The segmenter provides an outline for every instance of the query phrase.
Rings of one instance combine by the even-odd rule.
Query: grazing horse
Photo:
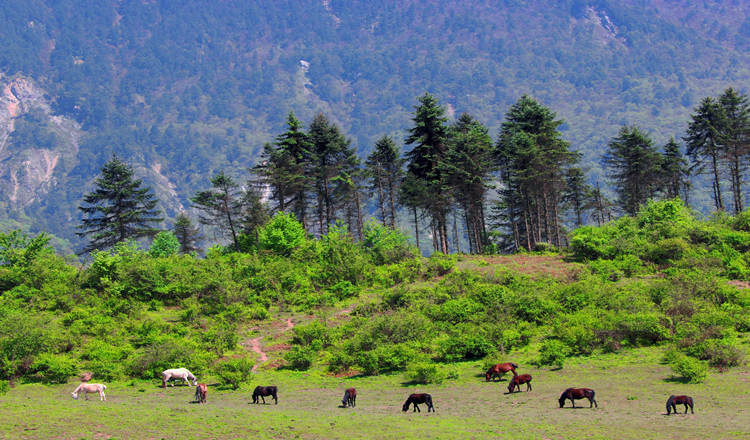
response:
[[[520,367],[518,365],[510,362],[507,363],[497,364],[493,366],[487,371],[486,376],[486,381],[488,382],[494,377],[500,378],[501,376],[509,371],[513,371],[515,377],[516,373],[515,369]]]
[[[356,399],[357,393],[355,388],[350,388],[345,391],[345,393],[342,402],[343,406],[348,407],[355,407],[356,405]]]
[[[207,385],[204,383],[199,383],[196,387],[196,392],[194,398],[194,400],[199,402],[202,403],[206,403],[207,401],[207,390],[208,392]]]
[[[436,409],[434,409],[431,395],[423,393],[421,394],[411,394],[403,405],[402,410],[404,412],[408,411],[409,405],[413,403],[414,411],[422,412],[417,405],[423,403],[427,405],[429,413],[431,409],[434,413]]]
[[[580,399],[587,398],[590,402],[590,409],[594,404],[598,409],[598,405],[595,399],[595,394],[594,390],[586,388],[567,388],[562,394],[559,399],[560,409],[565,405],[565,400],[569,399],[575,409],[575,399]]]
[[[100,401],[106,401],[106,397],[104,391],[107,387],[105,385],[101,384],[81,383],[71,394],[73,398],[77,400],[80,392],[85,392],[85,400],[88,400],[88,393],[98,393],[100,397]]]
[[[685,413],[687,415],[688,405],[692,414],[694,414],[693,409],[693,399],[689,396],[683,395],[677,396],[671,395],[666,403],[667,415],[670,415],[672,410],[677,415],[677,410],[676,405],[680,404],[684,404],[685,408]]]
[[[252,396],[254,404],[259,403],[261,398],[263,400],[263,404],[265,404],[264,396],[271,396],[275,400],[275,404],[278,404],[277,392],[278,390],[276,386],[257,386],[254,391]]]
[[[531,384],[532,376],[528,374],[524,374],[522,375],[516,375],[511,379],[508,387],[509,393],[513,393],[514,388],[518,387],[517,388],[520,393],[520,384],[527,384],[527,392],[532,390]]]
[[[193,382],[192,386],[197,386],[197,379],[191,372],[184,368],[179,368],[177,369],[172,369],[166,370],[162,372],[162,384],[164,388],[166,388],[166,384],[173,378],[178,380],[181,379],[189,385],[189,381]],[[172,383],[171,386],[175,386]]]

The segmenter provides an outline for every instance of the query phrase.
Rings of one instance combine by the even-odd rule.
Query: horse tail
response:
[[[510,364],[514,367],[512,368],[519,368],[519,365],[515,364],[516,363],[512,363]]]
[[[431,409],[432,407],[434,412],[434,410],[433,403],[431,395],[427,394],[426,396],[425,394],[425,401]]]

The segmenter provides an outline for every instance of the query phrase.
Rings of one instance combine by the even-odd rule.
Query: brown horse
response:
[[[689,396],[683,395],[677,396],[671,395],[666,403],[667,415],[670,415],[672,410],[677,415],[677,410],[676,405],[681,404],[685,405],[685,413],[687,415],[688,405],[692,414],[694,414],[693,409],[693,399]]]
[[[520,367],[518,365],[510,362],[505,363],[497,364],[489,369],[486,374],[486,382],[490,381],[494,377],[500,378],[501,376],[509,371],[513,371],[515,377],[516,373],[515,369]]]
[[[510,381],[508,387],[509,393],[513,393],[513,389],[517,387],[520,393],[520,384],[527,384],[527,392],[532,390],[531,384],[532,376],[528,374],[524,374],[522,375],[515,375]]]
[[[255,404],[259,403],[262,398],[264,405],[265,403],[264,396],[271,396],[275,400],[275,404],[278,404],[277,392],[278,390],[276,386],[267,386],[265,387],[261,386],[257,386],[254,391],[252,396],[254,405]]]
[[[196,387],[196,392],[194,398],[194,400],[199,402],[202,403],[206,403],[207,401],[207,385],[204,383],[199,383]]]
[[[414,407],[413,413],[415,411],[421,412],[417,404],[426,404],[428,408],[428,412],[432,411],[435,412],[432,400],[431,395],[423,393],[421,394],[411,394],[403,406],[401,411],[406,412],[409,407],[412,403]]]
[[[595,394],[594,390],[586,388],[567,388],[562,394],[559,399],[560,408],[564,407],[565,400],[570,399],[574,409],[575,405],[574,399],[580,399],[587,398],[590,402],[590,409],[594,404],[598,409],[598,405],[595,399]]]
[[[342,405],[345,407],[355,407],[356,405],[356,399],[357,393],[355,388],[350,388],[345,391],[345,392],[344,396],[342,400]]]

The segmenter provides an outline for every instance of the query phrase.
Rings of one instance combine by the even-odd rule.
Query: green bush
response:
[[[455,256],[445,255],[439,252],[436,252],[431,255],[427,262],[425,273],[426,277],[430,278],[444,276],[453,271],[456,266]]]
[[[406,372],[406,376],[409,381],[420,384],[440,384],[445,380],[446,374],[441,370],[439,366],[431,362],[421,362],[410,364]]]
[[[37,357],[31,365],[31,370],[35,372],[31,376],[32,380],[50,384],[60,384],[67,383],[69,378],[78,374],[78,369],[75,361],[66,356],[50,354],[45,353]]]
[[[690,383],[701,383],[706,380],[708,373],[708,368],[706,364],[694,358],[683,355],[677,357],[671,365],[672,370]]]
[[[405,260],[411,259],[418,254],[418,250],[413,246],[409,244],[408,238],[402,231],[392,229],[379,223],[375,219],[370,219],[365,225],[363,230],[364,240],[363,245],[369,251],[372,256],[374,263],[378,265],[395,264]]]
[[[10,385],[9,381],[5,380],[0,380],[0,395],[4,395],[7,394],[10,390]]]
[[[215,367],[215,371],[223,385],[231,386],[235,390],[240,388],[242,384],[247,382],[250,378],[251,372],[254,364],[253,364],[252,360],[245,356],[228,359],[220,363]]]
[[[545,365],[554,366],[558,368],[563,368],[565,359],[570,350],[563,342],[555,339],[546,339],[542,344],[540,351],[540,356],[538,362],[541,365]]]
[[[287,363],[289,368],[296,370],[306,370],[311,367],[317,355],[317,353],[312,346],[294,346],[282,356]]]
[[[263,227],[258,230],[258,239],[261,250],[266,250],[271,251],[278,255],[287,256],[291,255],[292,251],[299,246],[305,241],[306,234],[304,229],[301,224],[296,219],[294,215],[283,212],[279,212]]]
[[[180,244],[177,238],[172,231],[160,231],[154,238],[149,251],[149,255],[154,258],[170,257],[177,254],[180,248]]]

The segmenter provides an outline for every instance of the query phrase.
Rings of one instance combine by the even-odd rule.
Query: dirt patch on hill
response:
[[[472,257],[459,266],[471,267],[476,270],[483,273],[492,274],[496,272],[499,267],[506,267],[518,272],[529,276],[533,279],[544,277],[552,277],[558,279],[574,279],[580,273],[581,265],[566,261],[561,256],[551,255],[513,255],[511,256],[482,256]]]

